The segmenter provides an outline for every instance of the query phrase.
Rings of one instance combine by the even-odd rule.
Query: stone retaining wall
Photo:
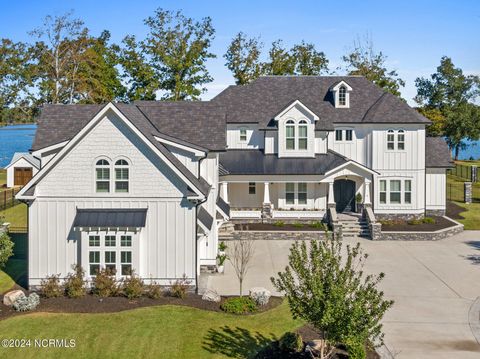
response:
[[[442,217],[446,214],[444,209],[442,210],[438,209],[436,210],[430,209],[426,209],[425,214],[428,217],[433,217],[437,216],[438,217]]]
[[[265,218],[261,219],[247,218],[236,218],[234,219],[230,219],[230,222],[237,224],[261,223],[273,224],[277,222],[282,222],[288,224],[301,223],[306,224],[310,224],[324,221],[322,219],[322,218],[315,219],[295,218]]]
[[[382,231],[379,236],[378,240],[401,240],[405,241],[420,240],[424,241],[429,240],[440,240],[454,235],[459,233],[463,231],[463,225],[458,223],[457,225],[433,232],[398,232],[400,231],[392,232]]]
[[[321,231],[235,231],[229,237],[223,238],[218,239],[227,241],[232,240],[238,240],[242,239],[247,240],[316,240],[325,238],[325,232]]]

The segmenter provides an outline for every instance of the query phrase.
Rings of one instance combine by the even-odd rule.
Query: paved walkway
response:
[[[396,358],[466,358],[480,358],[480,345],[473,333],[469,321],[469,312],[472,305],[480,294],[480,231],[467,231],[454,237],[436,242],[392,242],[384,241],[376,242],[360,239],[349,239],[344,241],[351,243],[361,241],[363,247],[370,256],[367,262],[366,270],[373,273],[384,272],[387,276],[381,285],[387,297],[396,301],[384,319],[385,342],[387,347]],[[255,246],[255,254],[244,284],[245,291],[254,286],[262,286],[273,290],[269,278],[285,267],[291,241],[256,241]],[[205,285],[216,290],[221,294],[238,294],[238,282],[231,266],[227,262],[225,274],[209,277]],[[476,317],[478,326],[478,313],[471,312],[472,322]]]

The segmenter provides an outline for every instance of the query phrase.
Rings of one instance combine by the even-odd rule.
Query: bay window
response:
[[[393,179],[389,180],[379,180],[379,204],[412,204],[412,180],[408,179],[403,180],[399,179]]]
[[[394,203],[397,204],[401,203],[401,181],[399,180],[391,180],[390,183],[390,203]]]

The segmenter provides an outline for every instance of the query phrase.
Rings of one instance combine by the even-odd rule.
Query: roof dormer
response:
[[[352,90],[351,86],[349,86],[346,82],[342,80],[330,89],[333,93],[334,97],[334,104],[336,108],[349,108],[350,106],[350,93]]]

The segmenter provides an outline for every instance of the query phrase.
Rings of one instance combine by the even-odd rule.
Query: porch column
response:
[[[265,182],[264,185],[264,196],[263,203],[266,204],[270,204],[270,197],[269,182]]]
[[[221,196],[226,203],[229,203],[228,196],[228,183],[226,182],[222,182],[220,183],[221,187]]]
[[[367,205],[371,205],[370,193],[370,189],[371,181],[369,180],[365,180],[365,187],[364,200],[364,204]]]
[[[334,190],[334,182],[332,181],[330,182],[328,182],[329,187],[328,194],[328,207],[334,206],[335,205]]]

